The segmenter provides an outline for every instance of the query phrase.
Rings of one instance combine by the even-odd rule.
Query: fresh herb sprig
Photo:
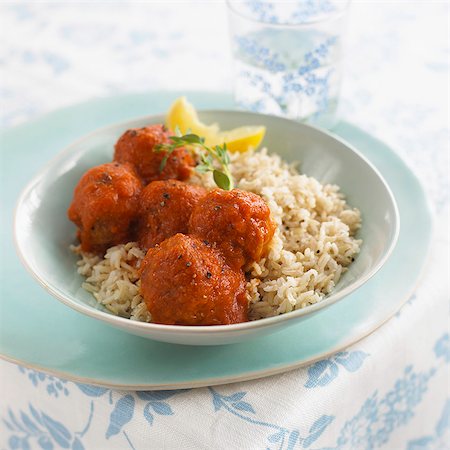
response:
[[[204,138],[192,133],[183,135],[179,130],[175,130],[177,135],[169,137],[171,143],[165,144],[161,144],[155,147],[155,151],[160,152],[166,152],[166,153],[160,164],[160,172],[164,169],[168,159],[173,151],[180,147],[195,148],[199,151],[200,163],[196,166],[196,170],[201,173],[212,172],[214,181],[219,188],[226,190],[230,190],[234,188],[234,182],[229,168],[230,160],[227,149],[226,143],[212,147],[206,146]]]

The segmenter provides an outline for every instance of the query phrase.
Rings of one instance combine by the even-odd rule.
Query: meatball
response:
[[[177,234],[163,242],[158,246],[149,250],[141,266],[141,293],[152,316],[152,322],[164,324],[189,325],[216,325],[236,323],[247,321],[248,309],[248,302],[245,292],[245,278],[241,270],[234,271],[227,265],[219,252],[210,245],[197,238],[181,234]]]
[[[269,208],[262,198],[255,194],[237,189],[229,191],[214,189],[201,199],[194,208],[190,218],[189,227],[189,233],[207,241],[216,243],[217,247],[222,251],[228,264],[234,268],[240,268],[260,259],[266,255],[269,244],[273,236],[276,226],[271,216]]]
[[[120,164],[116,162],[97,166],[87,171],[82,177],[75,188],[73,200],[68,210],[68,218],[78,226],[78,237],[81,243],[82,250],[88,252],[103,253],[107,248],[130,240],[130,226],[137,216],[139,200],[142,184],[132,166]]]
[[[127,131],[120,137],[115,146],[114,160],[121,163],[127,162],[133,165],[145,184],[155,180],[174,179],[184,180],[190,177],[191,171],[191,167],[195,165],[194,160],[189,152],[185,148],[180,148],[173,151],[168,158],[163,171],[160,170],[161,163],[166,155],[166,152],[153,150],[156,145],[170,142],[169,139],[170,133],[165,125],[153,125],[138,129],[132,129]]]
[[[137,228],[137,232],[138,240],[142,248],[147,249],[178,233],[182,233],[187,234],[189,219],[193,208],[199,199],[207,193],[203,187],[191,185],[175,180],[165,180],[163,181],[154,181],[144,188],[141,194],[140,201],[140,216]]]

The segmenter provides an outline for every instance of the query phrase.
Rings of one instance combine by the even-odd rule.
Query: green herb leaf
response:
[[[163,158],[161,161],[159,168],[159,172],[161,173],[164,169],[166,165],[168,158],[170,154],[168,152]]]
[[[201,163],[210,167],[213,168],[213,157],[208,153],[202,153],[200,157]]]
[[[213,173],[213,177],[216,184],[216,185],[222,189],[227,190],[231,190],[231,188],[232,184],[229,176],[223,172],[220,171],[214,168]]]
[[[176,135],[168,137],[172,143],[161,144],[154,147],[155,152],[167,152],[160,164],[160,171],[163,170],[171,153],[176,149],[182,147],[187,146],[186,148],[191,151],[195,149],[200,158],[200,163],[196,169],[199,173],[213,172],[213,178],[218,187],[227,190],[233,189],[233,180],[229,168],[230,160],[225,142],[222,146],[218,145],[212,148],[205,145],[205,139],[189,131],[183,136],[177,126],[175,130]]]
[[[187,134],[181,137],[180,139],[182,139],[185,143],[190,144],[204,144],[204,138],[199,137],[198,135],[192,134]]]
[[[200,173],[206,173],[210,171],[210,166],[202,164],[200,164],[195,167],[195,170]]]
[[[223,147],[224,161],[226,165],[230,164],[229,152],[228,154],[228,152],[226,143],[224,141]]]
[[[185,142],[183,138],[184,137],[171,136],[170,139],[172,142],[173,143],[168,145],[184,146]]]

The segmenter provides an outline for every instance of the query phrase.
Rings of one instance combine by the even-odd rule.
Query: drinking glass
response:
[[[316,0],[266,1],[248,0],[250,1],[227,0],[234,61],[234,92],[236,103],[240,108],[263,113],[278,115],[329,128],[335,124],[341,82],[342,46],[349,1]]]

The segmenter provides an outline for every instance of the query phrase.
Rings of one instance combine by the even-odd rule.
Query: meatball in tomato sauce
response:
[[[259,260],[267,254],[269,244],[275,231],[276,226],[271,216],[270,209],[261,197],[253,193],[235,189],[229,191],[214,189],[201,199],[194,208],[189,223],[189,233],[207,241],[216,243],[217,247],[222,251],[228,263],[235,268],[240,268]]]
[[[187,234],[189,219],[193,208],[200,198],[206,194],[204,187],[191,185],[175,180],[153,181],[143,189],[140,199],[140,215],[137,230],[137,234],[139,243],[142,248],[147,249],[178,233],[183,233]]]
[[[245,278],[242,271],[231,269],[217,250],[200,239],[182,234],[177,234],[149,250],[141,266],[141,293],[152,316],[152,322],[164,324],[187,325],[216,325],[237,323],[247,321],[248,303],[245,293]]]
[[[128,130],[120,137],[115,146],[114,160],[121,163],[129,163],[133,165],[145,184],[155,180],[173,179],[186,180],[190,176],[192,168],[195,164],[194,160],[189,152],[183,148],[179,148],[173,151],[168,158],[162,171],[161,164],[167,154],[163,151],[156,151],[155,147],[161,144],[170,143],[169,138],[171,134],[164,125],[152,125],[142,128]]]
[[[82,250],[88,252],[103,253],[107,248],[130,240],[130,227],[137,217],[139,197],[142,187],[141,181],[135,172],[132,166],[115,163],[102,164],[87,171],[82,177],[75,188],[73,200],[68,210],[68,218],[78,226],[78,237],[81,243]]]

